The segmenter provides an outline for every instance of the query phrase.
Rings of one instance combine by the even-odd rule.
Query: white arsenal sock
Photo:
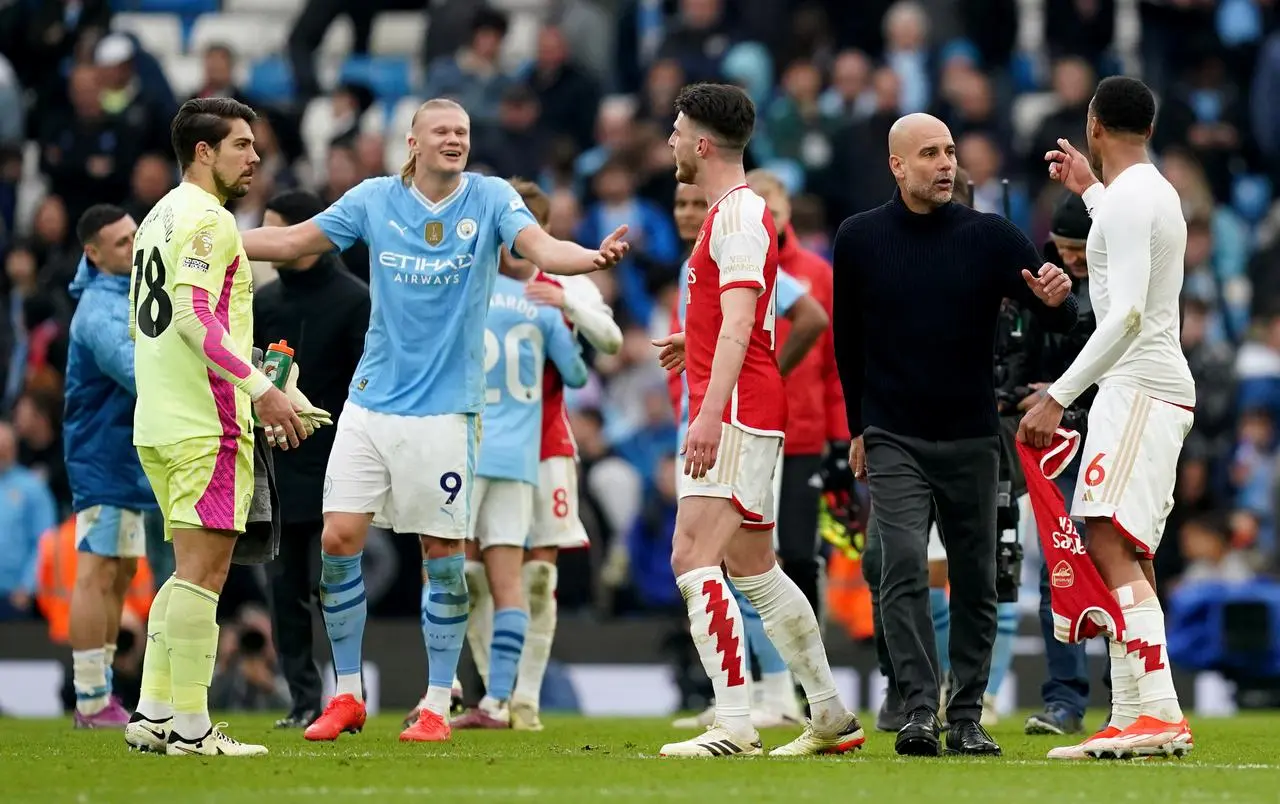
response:
[[[741,612],[719,566],[699,568],[685,573],[675,580],[687,604],[692,636],[705,670],[713,685],[717,723],[736,735],[753,734],[750,716],[750,693],[744,659],[745,645]]]
[[[467,630],[467,641],[479,676],[487,689],[489,682],[489,645],[493,631],[494,607],[484,563],[476,560],[467,560],[464,566],[464,572],[470,597],[471,607]]]
[[[813,727],[818,733],[831,733],[845,725],[849,713],[839,698],[817,621],[811,606],[796,584],[775,564],[769,571],[760,575],[731,579],[734,585],[755,607],[761,618],[767,635],[804,689],[809,702]]]
[[[1140,714],[1140,700],[1137,686],[1125,655],[1124,644],[1109,639],[1110,675],[1112,684],[1111,699],[1111,714],[1109,725],[1122,730],[1134,722]]]
[[[1183,719],[1169,664],[1163,611],[1151,585],[1144,580],[1118,588],[1115,592],[1125,618],[1126,642],[1124,646],[1125,660],[1136,684],[1140,705],[1140,714],[1147,715],[1168,723],[1180,723]]]
[[[558,611],[556,593],[558,573],[556,564],[544,561],[529,561],[524,564],[522,570],[523,587],[526,597],[529,620],[512,700],[530,703],[537,710],[540,702],[540,693],[554,638]]]

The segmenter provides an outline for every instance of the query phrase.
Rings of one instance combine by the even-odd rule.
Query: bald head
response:
[[[888,146],[890,153],[902,155],[915,148],[918,142],[939,138],[951,139],[951,134],[948,128],[940,119],[925,113],[913,113],[901,117],[891,126],[888,136]]]
[[[900,117],[891,127],[888,138],[889,164],[905,203],[914,212],[927,213],[951,201],[957,164],[955,143],[947,126],[937,118],[921,112]]]

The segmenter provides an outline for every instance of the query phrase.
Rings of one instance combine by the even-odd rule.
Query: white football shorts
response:
[[[579,516],[578,467],[575,459],[567,456],[554,456],[541,461],[539,467],[539,482],[535,495],[532,530],[527,544],[529,548],[545,548],[576,549],[589,547],[589,538]]]
[[[449,414],[417,417],[378,413],[347,402],[339,419],[323,487],[323,513],[373,513],[373,525],[400,533],[426,535],[446,539],[465,539],[468,535],[475,466],[479,441],[479,418],[471,414]]]
[[[1167,518],[1173,507],[1178,460],[1183,443],[1193,424],[1195,414],[1187,408],[1153,398],[1135,389],[1107,384],[1099,388],[1089,413],[1088,425],[1071,512],[1073,518],[1108,517],[1144,557],[1152,558],[1159,545]]]
[[[677,458],[677,483],[679,497],[713,497],[729,499],[744,517],[743,528],[755,530],[768,530],[774,528],[777,508],[774,479],[778,472],[779,457],[782,451],[783,440],[778,437],[754,435],[730,424],[722,423],[722,434],[715,467],[702,478],[695,479],[683,472],[684,455]]]
[[[96,505],[76,513],[76,537],[77,551],[109,558],[138,558],[145,555],[145,532],[143,515],[139,512],[112,506]]]
[[[927,559],[929,562],[940,561],[947,561],[947,556],[946,549],[941,538],[937,522],[935,520],[930,526],[927,551]]]
[[[534,488],[531,484],[513,480],[476,477],[473,486],[473,506],[469,539],[476,540],[481,550],[499,546],[523,548],[527,542],[533,522]]]

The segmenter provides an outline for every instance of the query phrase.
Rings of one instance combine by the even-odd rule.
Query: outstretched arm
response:
[[[628,229],[624,224],[607,237],[597,250],[587,249],[574,243],[557,239],[537,225],[531,225],[523,228],[515,238],[515,251],[521,256],[531,261],[549,274],[562,275],[577,275],[613,267],[624,257],[629,247],[622,239]]]
[[[312,219],[292,226],[284,227],[264,227],[247,231],[242,234],[244,249],[251,261],[289,262],[307,256],[323,254],[334,249],[335,245]]]

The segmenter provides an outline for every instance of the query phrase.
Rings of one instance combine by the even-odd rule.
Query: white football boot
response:
[[[225,721],[213,725],[206,734],[193,740],[184,739],[176,731],[170,730],[166,752],[168,756],[235,756],[240,757],[268,755],[268,750],[264,745],[244,744],[222,733],[222,728],[228,725]]]
[[[717,757],[758,756],[762,754],[762,744],[754,727],[749,734],[734,734],[719,725],[713,724],[703,733],[688,740],[664,745],[660,750],[660,757]]]

